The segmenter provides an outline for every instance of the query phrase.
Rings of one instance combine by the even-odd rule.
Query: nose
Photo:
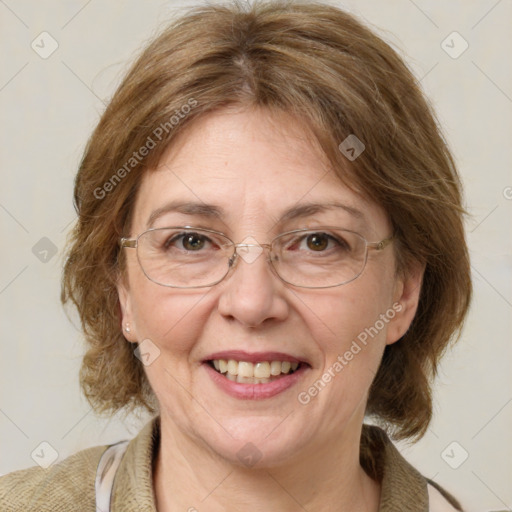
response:
[[[272,320],[277,321],[283,321],[288,316],[289,306],[284,294],[285,288],[284,283],[272,272],[271,267],[267,259],[267,251],[257,244],[238,244],[237,253],[233,261],[233,267],[230,273],[220,285],[221,293],[218,306],[220,314],[231,321],[236,321],[246,327],[257,327]]]

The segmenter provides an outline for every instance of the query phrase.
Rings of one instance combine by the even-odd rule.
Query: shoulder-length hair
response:
[[[82,391],[97,412],[111,412],[143,406],[153,412],[158,407],[141,362],[134,355],[133,346],[122,335],[119,299],[115,288],[125,264],[117,241],[127,232],[137,190],[144,173],[157,165],[164,151],[190,123],[210,112],[229,106],[256,106],[289,113],[310,129],[340,179],[385,208],[394,229],[397,270],[406,273],[415,261],[426,266],[418,310],[410,328],[399,341],[387,347],[369,394],[367,411],[388,426],[396,438],[423,436],[432,416],[431,382],[444,349],[460,330],[470,302],[471,290],[469,258],[464,234],[460,179],[431,109],[410,70],[391,47],[352,16],[335,7],[315,2],[257,1],[251,5],[237,3],[196,7],[175,21],[145,48],[115,93],[88,142],[76,179],[74,197],[78,220],[70,238],[62,285],[62,302],[74,302],[79,312],[88,347],[80,372]],[[365,144],[365,151],[350,163],[338,146],[351,134]]]

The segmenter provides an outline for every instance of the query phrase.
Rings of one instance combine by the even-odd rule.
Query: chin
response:
[[[234,465],[251,469],[261,469],[274,467],[288,463],[297,457],[302,448],[307,444],[304,428],[298,428],[294,425],[288,424],[282,429],[283,417],[257,417],[251,416],[244,418],[238,418],[223,422],[223,426],[226,430],[216,425],[216,428],[209,428],[202,435],[198,432],[204,443],[219,457]]]

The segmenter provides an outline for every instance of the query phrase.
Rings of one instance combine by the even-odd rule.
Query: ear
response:
[[[394,295],[393,311],[397,312],[388,325],[386,340],[386,344],[392,344],[399,340],[408,330],[415,316],[418,306],[425,266],[424,264],[416,263],[408,269],[404,271],[403,275],[397,277]]]
[[[121,327],[124,337],[130,342],[137,343],[136,330],[132,314],[131,297],[129,288],[124,278],[120,278],[117,285],[117,289],[121,312]]]

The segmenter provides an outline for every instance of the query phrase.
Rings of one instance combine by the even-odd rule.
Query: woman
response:
[[[432,415],[431,381],[443,350],[462,325],[471,295],[469,264],[463,229],[460,181],[433,114],[407,67],[388,45],[340,9],[316,3],[271,2],[198,8],[179,19],[148,46],[124,79],[88,143],[76,180],[75,201],[79,216],[72,238],[63,277],[63,300],[77,306],[89,346],[82,365],[81,381],[86,397],[99,413],[147,407],[156,416],[132,442],[85,450],[46,470],[35,468],[10,474],[0,481],[2,510],[200,511],[317,510],[385,511],[462,510],[455,498],[423,477],[400,456],[382,428],[362,424],[367,415],[397,439],[418,439],[425,433]]]

